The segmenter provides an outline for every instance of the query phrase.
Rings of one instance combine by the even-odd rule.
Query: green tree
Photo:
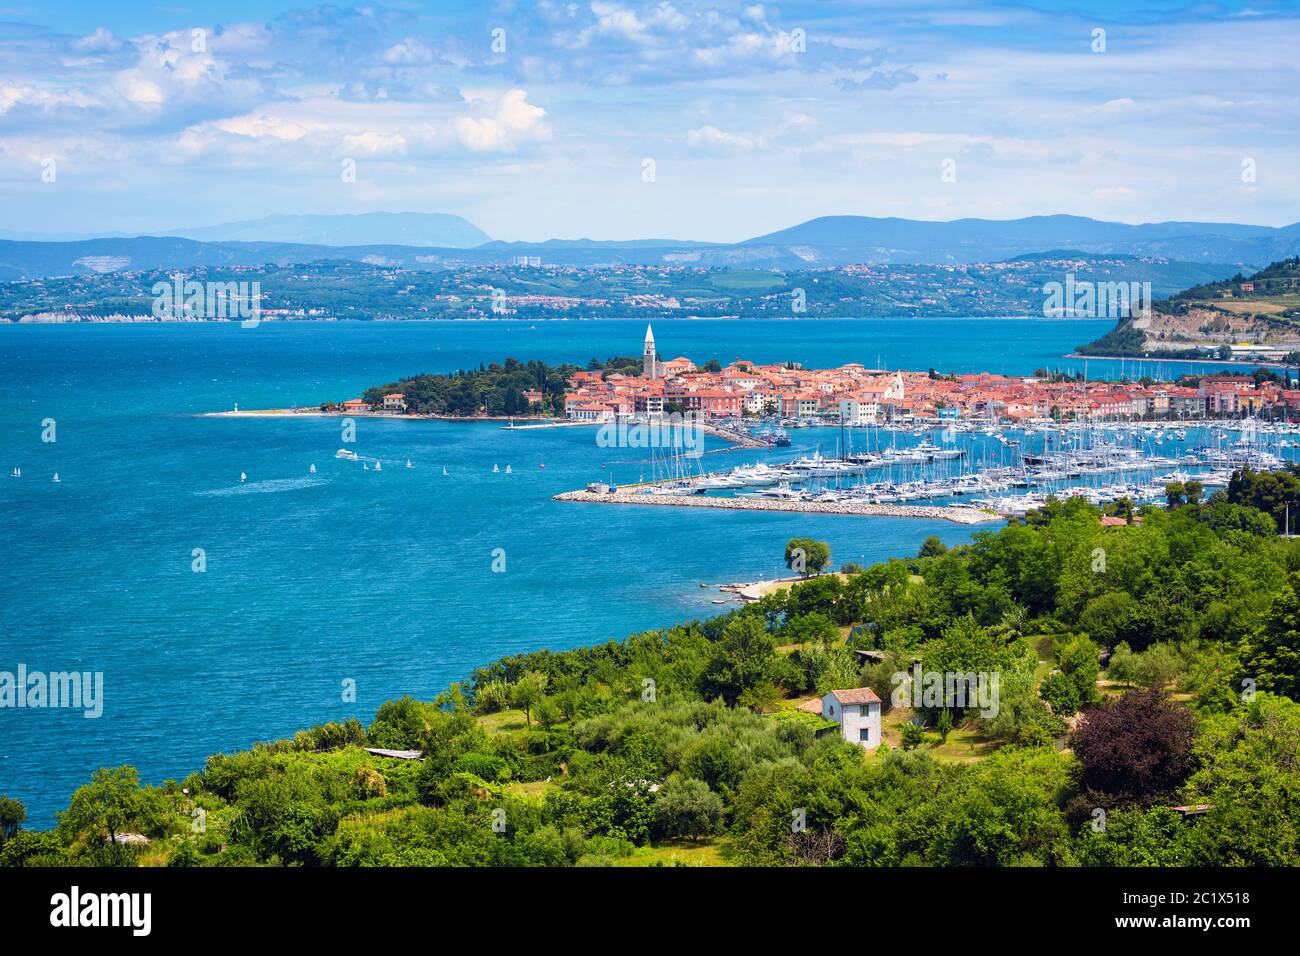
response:
[[[701,780],[674,775],[670,777],[660,789],[655,799],[655,822],[657,832],[663,836],[696,838],[715,834],[720,830],[724,812],[724,805],[720,796]]]
[[[831,563],[831,549],[827,543],[807,538],[794,538],[787,543],[784,554],[785,562],[788,568],[806,576],[811,573],[818,574]]]
[[[1052,706],[1053,713],[1060,716],[1070,716],[1078,711],[1081,704],[1081,699],[1077,685],[1062,671],[1056,670],[1045,677],[1040,686],[1040,697]]]
[[[1132,651],[1127,642],[1122,641],[1116,645],[1107,662],[1107,678],[1112,681],[1124,684],[1131,684],[1137,682],[1137,657]]]
[[[1273,598],[1262,626],[1253,640],[1249,642],[1248,650],[1243,662],[1247,673],[1254,676],[1260,689],[1286,695],[1294,700],[1300,699],[1300,573],[1293,573],[1284,589]]]
[[[74,791],[68,810],[59,813],[59,827],[70,841],[82,841],[92,859],[102,859],[115,864],[125,863],[130,856],[129,849],[119,839],[123,833],[155,831],[160,823],[155,802],[140,788],[138,772],[129,765],[115,768],[102,768],[95,771],[90,782]]]
[[[1167,643],[1156,643],[1137,656],[1135,663],[1135,671],[1136,681],[1142,685],[1162,689],[1179,674],[1185,670],[1184,662],[1176,650]]]
[[[529,671],[511,686],[511,701],[513,706],[524,711],[527,723],[531,726],[531,711],[543,699],[548,679],[546,674],[536,671]]]
[[[936,728],[941,742],[945,744],[953,728],[953,720],[951,711],[945,708],[940,715]]]
[[[1100,670],[1100,649],[1094,642],[1081,634],[1073,637],[1060,647],[1056,654],[1057,664],[1062,674],[1074,685],[1078,702],[1077,706],[1089,705],[1097,701],[1099,697],[1096,685]]]
[[[918,553],[918,557],[923,558],[941,556],[949,550],[942,540],[936,535],[931,535],[925,539]]]
[[[26,811],[23,803],[6,795],[0,795],[0,843],[4,842],[15,835],[26,818]]]
[[[734,619],[727,624],[720,639],[716,644],[699,682],[700,691],[706,699],[722,698],[729,704],[734,705],[745,691],[769,680],[775,659],[775,641],[765,628],[761,619],[752,615],[745,615]]]

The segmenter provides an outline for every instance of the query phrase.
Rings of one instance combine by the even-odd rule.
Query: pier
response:
[[[990,510],[959,506],[875,504],[859,501],[836,501],[832,502],[682,495],[614,492],[572,491],[555,495],[553,500],[560,501],[611,504],[709,508],[754,511],[768,511],[866,516],[940,519],[968,525],[1005,520],[1003,516]]]

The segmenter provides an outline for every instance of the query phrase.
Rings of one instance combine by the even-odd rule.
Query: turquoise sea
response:
[[[87,720],[79,710],[0,709],[0,790],[26,802],[33,825],[45,825],[96,767],[133,764],[152,782],[198,770],[207,754],[289,734],[300,727],[355,715],[367,722],[380,702],[406,693],[429,698],[478,666],[510,652],[586,644],[721,611],[713,585],[777,575],[784,541],[796,534],[830,541],[836,563],[911,554],[930,533],[958,542],[973,532],[947,522],[561,504],[550,496],[600,477],[631,481],[644,468],[633,453],[596,447],[594,428],[505,431],[496,424],[358,420],[357,452],[384,461],[381,473],[333,457],[341,444],[338,419],[215,418],[201,413],[345,399],[407,373],[448,371],[510,356],[557,362],[639,353],[644,322],[592,321],[277,324],[0,326],[0,671],[90,671],[104,674],[103,716]],[[834,365],[852,361],[902,368],[1029,373],[1038,367],[1083,367],[1061,356],[1111,325],[1099,321],[909,319],[896,321],[669,321],[654,323],[663,356]],[[740,464],[766,452],[711,455],[711,463]],[[1093,360],[1089,374],[1115,374],[1120,364]],[[492,572],[493,549],[505,549],[506,572]],[[45,419],[54,419],[57,441],[42,442]],[[191,570],[197,548],[206,553],[206,572]],[[356,702],[342,700],[347,680],[356,681]],[[1165,378],[1194,368],[1166,363]]]

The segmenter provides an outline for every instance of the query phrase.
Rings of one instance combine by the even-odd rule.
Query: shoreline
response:
[[[603,504],[709,508],[742,511],[768,511],[793,513],[834,514],[867,517],[932,518],[968,525],[1005,521],[1005,516],[987,510],[958,506],[868,504],[861,502],[797,502],[777,500],[671,495],[656,495],[641,493],[570,491],[553,496],[554,501]]]
[[[202,412],[196,413],[196,417],[263,418],[294,417],[309,417],[370,418],[392,420],[475,422],[527,422],[519,428],[555,427],[561,425],[598,425],[600,422],[572,421],[564,419],[520,416],[459,416],[428,414],[393,414],[384,412],[324,411],[314,407],[305,408],[279,408]]]
[[[1253,369],[1262,367],[1286,369],[1295,369],[1300,367],[1277,361],[1246,361],[1199,358],[1194,359],[1180,358],[1167,358],[1145,355],[1141,356],[1127,355],[1083,355],[1074,352],[1065,354],[1063,358],[1079,360],[1127,361],[1170,362],[1193,364],[1236,366]]]

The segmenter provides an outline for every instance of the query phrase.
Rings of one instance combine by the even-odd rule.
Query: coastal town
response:
[[[1150,381],[1093,381],[1073,376],[1009,376],[990,373],[942,375],[936,372],[885,370],[852,363],[829,369],[805,369],[798,363],[764,364],[738,359],[723,367],[715,361],[701,368],[685,356],[661,360],[651,327],[647,327],[643,349],[643,372],[639,375],[580,370],[573,375],[563,406],[567,419],[601,421],[627,416],[657,418],[667,413],[697,413],[708,420],[752,416],[848,425],[878,425],[896,421],[965,420],[1010,424],[1049,420],[1098,421],[1264,417],[1300,421],[1300,384],[1276,375],[1221,374],[1201,377],[1192,384]],[[394,408],[402,396],[385,396],[385,405]],[[541,402],[540,392],[524,395],[530,402]]]

